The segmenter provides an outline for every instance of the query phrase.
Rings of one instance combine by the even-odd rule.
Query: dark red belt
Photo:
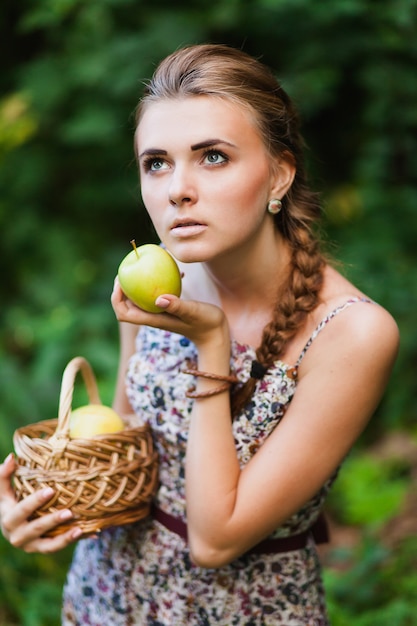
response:
[[[256,545],[246,553],[249,554],[267,554],[288,552],[303,548],[307,545],[308,538],[312,536],[317,544],[326,543],[329,541],[329,534],[327,522],[323,514],[320,514],[315,523],[307,530],[295,535],[285,537],[266,539]],[[168,529],[181,537],[186,541],[188,540],[187,525],[180,519],[170,515],[157,507],[153,507],[152,512],[152,517]]]

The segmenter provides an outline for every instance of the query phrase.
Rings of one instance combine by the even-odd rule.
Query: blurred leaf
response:
[[[376,459],[367,454],[363,453],[354,455],[347,459],[334,486],[330,501],[336,509],[339,520],[343,523],[348,525],[365,524],[371,527],[387,521],[399,512],[410,484],[409,478],[399,471],[398,463],[393,461],[389,463],[385,460]]]

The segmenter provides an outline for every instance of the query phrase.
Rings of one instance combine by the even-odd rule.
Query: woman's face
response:
[[[163,100],[147,105],[137,130],[136,137],[143,201],[161,240],[177,259],[184,262],[209,261],[240,250],[245,253],[247,249],[266,230],[274,229],[273,220],[266,210],[278,177],[258,131],[248,112],[237,104],[207,96],[197,96],[181,99]]]

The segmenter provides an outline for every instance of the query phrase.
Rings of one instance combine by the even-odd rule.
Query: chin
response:
[[[200,263],[208,261],[214,256],[208,253],[204,246],[196,242],[193,244],[178,245],[177,243],[172,244],[163,242],[166,248],[175,259],[180,262],[189,264],[190,263]]]
[[[170,253],[174,256],[175,260],[181,263],[187,264],[198,263],[202,263],[208,260],[203,255],[199,254],[181,254],[177,255],[172,252]]]

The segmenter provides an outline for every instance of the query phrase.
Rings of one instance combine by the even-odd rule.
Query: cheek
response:
[[[161,195],[158,191],[158,187],[143,183],[141,186],[141,197],[147,211],[153,220],[153,216],[157,217],[158,211],[158,207],[164,206],[161,202]]]
[[[262,175],[247,177],[242,176],[233,188],[229,188],[227,195],[230,199],[235,198],[234,202],[240,206],[242,210],[245,210],[257,213],[258,211],[265,212],[269,196],[269,187],[267,181],[267,177],[262,173]]]
[[[153,195],[148,195],[142,192],[142,200],[146,211],[152,223],[155,230],[159,237],[161,237],[162,225],[162,212],[158,209],[161,205]]]

